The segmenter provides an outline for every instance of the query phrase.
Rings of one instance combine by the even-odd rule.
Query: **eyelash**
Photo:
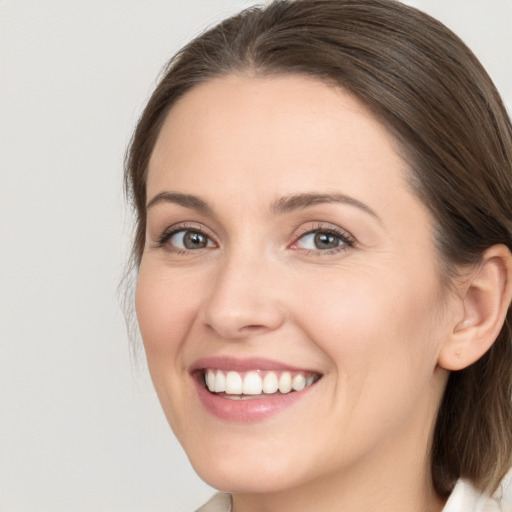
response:
[[[188,254],[194,250],[190,249],[182,249],[174,247],[167,246],[167,242],[175,235],[181,232],[189,232],[198,234],[203,236],[210,241],[213,241],[211,237],[202,229],[195,225],[181,225],[176,227],[165,230],[160,236],[157,240],[157,247],[166,249],[170,252],[178,254]]]
[[[302,239],[308,235],[315,234],[325,234],[334,236],[340,240],[340,245],[334,248],[322,250],[320,249],[307,249],[303,251],[308,255],[318,254],[321,255],[328,255],[340,252],[354,247],[355,241],[351,235],[342,229],[332,226],[327,227],[320,224],[312,228],[307,228],[296,237],[295,240],[289,247],[295,250],[299,250],[294,246]],[[203,236],[214,243],[213,239],[202,229],[195,225],[181,225],[164,231],[159,237],[157,241],[157,247],[166,249],[171,252],[178,254],[188,254],[195,249],[182,249],[174,247],[168,247],[167,244],[173,236],[181,232],[187,232],[196,233]]]
[[[334,248],[321,250],[322,249],[309,249],[305,250],[307,255],[320,255],[325,256],[348,250],[349,249],[354,247],[355,241],[353,237],[347,232],[335,226],[327,226],[319,224],[317,226],[308,228],[299,234],[291,245],[291,249],[302,239],[311,234],[325,234],[334,236],[340,240],[340,245]]]

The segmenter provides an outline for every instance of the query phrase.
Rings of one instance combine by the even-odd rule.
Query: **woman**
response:
[[[456,36],[429,16],[391,0],[286,0],[247,10],[200,35],[173,58],[141,117],[128,153],[126,181],[138,215],[133,253],[138,272],[136,310],[153,383],[170,424],[200,477],[221,491],[202,511],[465,511],[502,510],[500,483],[512,464],[510,306],[512,295],[512,128],[499,95],[478,61]]]

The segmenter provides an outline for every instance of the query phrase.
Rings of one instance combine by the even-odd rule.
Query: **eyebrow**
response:
[[[271,214],[278,215],[305,209],[318,204],[333,203],[338,203],[345,204],[356,207],[381,221],[380,217],[366,204],[352,197],[342,194],[303,193],[286,196],[278,199],[271,207]],[[183,207],[196,210],[203,213],[213,214],[213,208],[204,200],[194,195],[181,193],[164,191],[154,196],[146,205],[146,210],[160,203],[171,203],[179,205]]]
[[[299,194],[282,197],[272,205],[272,214],[282,214],[304,209],[318,204],[331,203],[341,203],[356,207],[372,216],[381,222],[380,218],[374,210],[364,203],[352,197],[338,193],[330,194],[306,193],[304,194]]]
[[[146,209],[149,209],[154,206],[161,203],[173,203],[190,209],[194,209],[204,213],[213,213],[213,210],[210,205],[203,200],[194,195],[163,191],[153,197],[146,205]]]

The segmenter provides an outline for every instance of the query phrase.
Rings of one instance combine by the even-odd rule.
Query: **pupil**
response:
[[[337,237],[333,235],[325,233],[319,233],[315,235],[315,246],[319,249],[330,249],[338,247],[339,241]]]
[[[202,248],[206,247],[207,243],[206,237],[200,233],[194,232],[187,232],[184,237],[183,241],[184,245],[187,249],[193,249]]]

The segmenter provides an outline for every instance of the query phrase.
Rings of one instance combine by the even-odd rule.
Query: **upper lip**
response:
[[[190,372],[207,369],[217,369],[226,371],[230,371],[244,372],[253,370],[272,371],[284,371],[307,372],[320,374],[320,372],[307,368],[294,366],[278,361],[260,357],[240,358],[225,356],[211,356],[201,358],[195,361],[190,368]]]

